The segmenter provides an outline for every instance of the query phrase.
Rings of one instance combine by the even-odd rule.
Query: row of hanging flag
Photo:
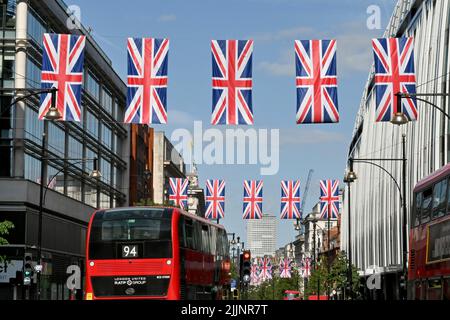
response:
[[[251,266],[250,281],[250,285],[257,285],[267,280],[272,279],[274,269],[272,263],[272,259],[269,257],[265,257],[261,258],[256,258]],[[280,278],[291,278],[293,270],[296,268],[295,263],[292,259],[286,258],[281,258],[279,261],[279,274]],[[308,257],[304,257],[301,262],[297,269],[299,273],[300,277],[305,278],[309,277],[311,273],[311,259]]]
[[[280,219],[302,219],[300,189],[300,180],[283,180],[281,183],[281,202]],[[216,180],[206,180],[205,200],[206,206],[205,218],[215,220],[224,218],[225,214],[225,180],[214,179]],[[243,219],[262,219],[263,189],[263,180],[244,180],[243,208]],[[320,180],[320,205],[321,219],[337,219],[339,214],[340,199],[339,194],[339,180]],[[187,209],[188,194],[187,193],[189,183],[188,179],[178,178],[169,178],[169,201],[182,208]]]
[[[128,68],[127,79],[127,105],[123,123],[154,124],[164,124],[168,122],[167,109],[168,66],[169,40],[152,38],[128,38],[127,43]],[[216,125],[254,125],[254,116],[252,100],[253,79],[252,74],[253,40],[211,40],[212,60],[212,107],[211,124]],[[296,69],[297,110],[296,119],[297,124],[312,123],[339,123],[337,69],[336,56],[337,40],[295,40],[294,45]],[[43,34],[43,57],[41,85],[43,89],[58,88],[56,104],[63,121],[81,121],[81,94],[83,75],[85,36],[81,35],[55,34]],[[375,70],[374,80],[376,99],[376,121],[390,121],[397,110],[397,92],[416,94],[416,81],[414,67],[413,38],[384,38],[372,40]],[[401,109],[410,120],[417,120],[417,107],[415,98],[401,99]],[[39,118],[43,119],[51,104],[51,93],[46,93],[41,96]]]

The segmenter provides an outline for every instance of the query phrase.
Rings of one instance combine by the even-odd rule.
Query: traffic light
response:
[[[33,273],[33,258],[32,253],[25,253],[24,257],[23,274],[23,284],[29,286],[27,285],[31,285]]]
[[[247,250],[243,252],[242,257],[242,269],[241,278],[244,284],[245,283],[246,284],[250,282],[251,276],[251,254],[249,250]]]

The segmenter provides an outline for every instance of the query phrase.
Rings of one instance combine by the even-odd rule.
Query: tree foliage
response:
[[[284,292],[287,290],[299,290],[299,278],[298,271],[294,270],[291,278],[281,278],[277,275],[272,279],[264,282],[258,286],[250,286],[248,298],[251,300],[282,300],[284,296]]]
[[[335,258],[330,267],[330,272],[328,272],[327,257],[323,256],[318,262],[315,270],[312,270],[311,275],[308,279],[305,289],[305,296],[306,298],[312,295],[326,295],[328,292],[328,287],[330,292],[334,290],[343,292],[346,290],[348,278],[348,260],[344,251],[340,251]],[[357,270],[355,266],[352,266],[352,278],[353,292],[357,292],[359,287],[359,278]]]
[[[2,237],[8,235],[10,230],[14,228],[14,224],[12,222],[8,221],[3,221],[5,222],[0,222],[0,245],[7,245],[8,243],[7,239],[6,239]],[[2,263],[5,261],[6,257],[0,255],[0,263]]]

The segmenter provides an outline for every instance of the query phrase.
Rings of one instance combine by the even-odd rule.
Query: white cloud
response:
[[[192,125],[196,119],[193,118],[189,113],[179,110],[168,109],[168,121],[171,125],[176,126],[192,126]]]
[[[371,39],[376,36],[373,31],[362,28],[360,23],[356,22],[351,22],[340,26],[331,32],[326,32],[316,31],[310,28],[304,27],[300,27],[281,30],[277,32],[259,35],[262,40],[292,39],[292,43],[289,48],[285,47],[274,61],[262,61],[256,67],[272,75],[279,76],[287,76],[291,77],[295,76],[295,64],[293,42],[296,39],[305,39],[309,38],[314,39],[337,39],[337,66],[339,75],[344,75],[351,72],[369,72],[372,61],[372,56]],[[305,31],[301,37],[302,30]]]
[[[309,27],[299,26],[290,28],[282,29],[275,32],[265,32],[256,34],[247,38],[257,41],[274,41],[288,39],[292,39],[292,41],[298,38],[308,38],[314,30]]]
[[[294,129],[282,129],[282,132],[280,134],[280,146],[286,146],[305,145],[325,143],[343,143],[347,141],[346,137],[342,133],[336,132],[327,131],[319,129],[312,129],[299,131]]]
[[[176,19],[176,15],[174,14],[164,14],[166,15],[161,15],[158,19],[158,21],[163,22],[168,22],[175,21]]]

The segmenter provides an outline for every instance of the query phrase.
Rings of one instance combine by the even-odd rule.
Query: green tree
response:
[[[273,279],[268,280],[257,286],[251,286],[249,290],[249,296],[248,296],[250,300],[282,300],[284,296],[284,292],[287,290],[298,290],[299,282],[299,277],[298,273],[295,269],[292,273],[291,278],[281,278],[276,274]]]
[[[12,222],[8,221],[3,221],[5,222],[0,222],[0,246],[9,244],[9,242],[2,236],[8,235],[10,230],[14,228],[14,226]],[[6,261],[6,257],[1,255],[0,256],[0,263],[4,263]]]
[[[308,283],[305,289],[305,297],[308,297],[312,295],[326,295],[328,287],[330,291],[334,290],[343,292],[346,290],[348,278],[348,260],[344,251],[340,251],[333,261],[330,267],[330,272],[328,272],[327,259],[326,255],[322,257],[317,264],[316,269],[311,272],[311,275],[308,279]],[[352,265],[352,276],[353,292],[357,292],[359,288],[359,277],[357,268]]]

